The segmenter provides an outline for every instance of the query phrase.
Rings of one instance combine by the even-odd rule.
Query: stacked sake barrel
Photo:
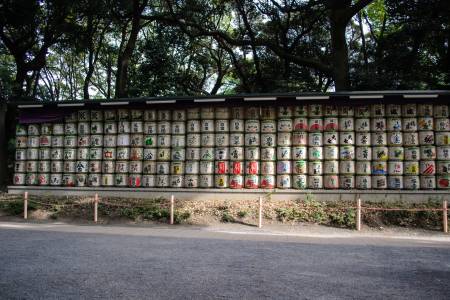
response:
[[[277,135],[277,112],[275,107],[261,107],[261,122],[260,126],[261,136],[261,146],[260,150],[261,170],[260,187],[264,189],[270,189],[275,188],[277,182],[276,177]],[[286,154],[284,160],[291,159],[291,154],[290,149]],[[287,183],[283,185],[288,185],[291,181],[283,182],[283,178],[279,178],[278,182]],[[288,174],[286,177],[291,175]]]
[[[254,189],[259,188],[260,184],[260,162],[259,158],[260,144],[260,107],[253,106],[251,107],[246,107],[244,129],[244,144],[245,172],[244,187],[250,189]]]
[[[293,123],[292,119],[293,115],[292,107],[279,107],[277,115],[278,120],[276,130],[277,128],[277,132],[276,147],[277,145],[276,154],[277,163],[276,171],[277,175],[276,186],[279,188],[292,188],[292,181],[291,183],[292,176],[292,139]]]
[[[323,180],[323,186],[328,189],[335,189],[339,187],[339,135],[338,131],[339,127],[338,111],[338,107],[334,105],[324,105],[323,110],[324,117],[323,134],[323,143],[324,147],[323,152],[323,156],[324,160],[323,165],[323,171],[324,175]]]
[[[229,108],[225,107],[216,107],[215,110],[215,142],[214,140],[215,150],[214,174],[215,186],[217,188],[229,188],[229,183],[230,163],[229,161],[230,157],[229,153],[230,139],[229,128],[230,120],[230,112]]]
[[[372,166],[371,162],[372,160],[372,151],[371,144],[372,142],[370,130],[371,130],[370,107],[368,106],[358,106],[355,110],[355,160],[356,158],[355,167],[355,187],[359,189],[370,189],[372,184],[371,174]]]
[[[435,133],[436,155],[437,160],[436,163],[436,182],[437,188],[442,189],[450,189],[450,118],[449,107],[445,105],[439,105],[434,107],[435,126],[434,127]]]
[[[294,107],[293,118],[292,148],[293,170],[293,175],[292,184],[294,188],[299,189],[306,189],[308,186],[308,160],[307,162],[308,154],[308,117],[307,119],[308,111],[308,105],[299,105]]]
[[[245,111],[243,107],[231,107],[231,119],[229,124],[230,136],[229,142],[230,146],[229,149],[230,167],[229,172],[230,170],[229,187],[232,189],[239,189],[244,187],[244,175],[245,171],[244,160],[244,143],[245,145],[244,137]]]
[[[170,186],[176,188],[180,187],[184,187],[184,182],[186,150],[186,110],[174,110],[172,114],[171,141],[171,171]]]
[[[159,173],[159,169],[157,167],[157,148],[158,144],[157,131],[157,115],[156,110],[144,110],[143,115],[143,119],[144,121],[143,126],[144,138],[143,161],[142,172],[143,170],[142,181],[142,187],[155,187],[156,183],[157,173]]]
[[[99,185],[108,186],[119,186],[123,187],[127,185],[128,181],[128,161],[121,159],[117,160],[118,157],[127,157],[127,146],[117,147],[118,141],[118,126],[123,137],[127,136],[122,132],[127,131],[125,118],[128,118],[127,113],[123,110],[119,113],[115,110],[105,110],[102,117],[101,110],[90,115],[96,118],[92,120],[91,127],[91,131],[94,130],[96,139],[91,139],[91,147],[89,153],[89,165],[88,186],[95,186]],[[126,141],[122,139],[120,142],[121,145],[126,144]],[[120,150],[120,155],[117,155],[117,150]],[[121,120],[120,121],[118,115],[120,115]],[[102,137],[100,133],[104,133]]]
[[[308,187],[314,189],[319,189],[323,188],[323,157],[324,159],[323,150],[323,109],[322,105],[318,104],[311,104],[308,108],[308,117],[309,115],[308,124],[308,159],[309,157],[308,166]]]
[[[191,188],[195,188],[199,187],[200,150],[201,142],[201,133],[200,108],[188,108],[187,111],[186,141],[186,148],[185,179],[185,187]]]
[[[199,180],[199,188],[210,188],[214,187],[214,177],[215,139],[215,134],[214,107],[205,107],[200,109],[200,133],[201,131],[200,140],[200,158],[199,169],[200,173]]]
[[[172,129],[170,121],[171,119],[171,112],[168,110],[158,110],[157,113],[157,153],[156,164],[157,174],[155,187],[170,187],[171,181],[171,139],[171,129]]]

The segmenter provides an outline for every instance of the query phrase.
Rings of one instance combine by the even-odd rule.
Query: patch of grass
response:
[[[22,200],[18,200],[16,201],[10,201],[0,202],[0,210],[4,211],[7,215],[14,216],[22,215],[24,210],[24,204]],[[28,202],[28,211],[32,211],[37,209],[40,206],[32,202]]]
[[[231,223],[235,222],[235,219],[228,210],[224,210],[222,214],[221,221],[227,223]]]
[[[237,213],[237,214],[239,218],[243,218],[247,216],[248,214],[248,212],[244,210],[242,210]]]

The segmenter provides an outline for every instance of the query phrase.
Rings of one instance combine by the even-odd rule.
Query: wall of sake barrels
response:
[[[314,103],[288,106],[253,106],[219,107],[205,106],[181,109],[97,109],[75,111],[59,123],[19,124],[16,131],[16,159],[14,167],[14,185],[101,187],[204,188],[235,189],[332,189],[417,190],[450,189],[450,122],[448,105],[423,103],[353,105],[334,105]]]

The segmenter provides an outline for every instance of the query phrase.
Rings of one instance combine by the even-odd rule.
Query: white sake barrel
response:
[[[103,157],[103,153],[102,148],[90,148],[89,151],[89,159],[92,160],[101,160]]]
[[[386,131],[387,126],[385,118],[375,118],[371,119],[371,131],[374,132],[381,132]]]
[[[437,146],[443,146],[450,145],[450,131],[448,132],[436,132],[435,135],[435,142]]]
[[[436,184],[438,189],[443,189],[447,190],[450,189],[450,176],[448,175],[438,175],[436,178]]]
[[[371,109],[369,105],[357,105],[355,111],[356,116],[363,117],[370,117],[371,115]]]
[[[90,138],[90,147],[102,147],[103,145],[103,135],[91,135]]]
[[[434,117],[438,118],[445,117],[449,117],[449,106],[446,104],[435,104],[433,109],[433,113]]]
[[[230,118],[235,119],[244,119],[245,117],[245,108],[243,107],[231,107],[230,110]]]
[[[126,147],[118,147],[117,149],[116,156],[118,160],[129,160],[130,158],[130,148]]]
[[[215,160],[228,160],[230,159],[230,155],[229,148],[225,147],[218,147],[220,148],[215,148]]]
[[[90,134],[90,123],[88,122],[80,122],[76,125],[78,126],[77,129],[78,134],[82,135],[86,135]]]
[[[175,148],[181,147],[185,147],[186,145],[186,140],[184,135],[172,135],[171,140],[171,147],[177,147]]]
[[[29,173],[34,173],[38,171],[38,161],[26,161],[26,171]]]
[[[175,135],[184,135],[186,133],[185,122],[173,122],[172,124],[171,133]]]
[[[62,183],[62,174],[58,173],[56,174],[50,174],[50,180],[49,184],[52,186],[60,186]]]
[[[153,148],[157,147],[157,135],[145,135],[144,138],[144,147],[149,148]]]
[[[372,175],[372,180],[371,184],[373,189],[387,189],[388,185],[387,184],[387,176],[383,175],[374,175],[373,177]]]
[[[308,156],[310,160],[323,160],[323,147],[308,147]],[[294,159],[297,159],[297,157],[294,157]]]
[[[265,162],[261,162],[261,174],[264,175],[275,175],[276,173],[276,163],[272,161],[263,161]]]
[[[311,132],[318,132],[323,131],[323,119],[321,118],[310,118],[308,121],[308,131]]]
[[[157,149],[153,148],[144,148],[143,153],[143,160],[153,161],[157,159],[158,154]]]
[[[75,175],[73,174],[63,174],[62,177],[62,185],[67,187],[71,187],[75,186]]]
[[[214,120],[206,119],[208,120],[201,120],[201,132],[205,133],[209,133],[214,132],[215,128],[214,124]]]
[[[272,106],[268,106],[266,107],[261,107],[261,119],[264,120],[274,120],[278,117],[277,116],[276,108]]]
[[[64,160],[75,160],[76,158],[76,148],[65,148],[63,154],[63,156]]]
[[[323,108],[322,104],[312,104],[308,105],[308,116],[311,117],[319,117],[323,116]]]
[[[218,132],[229,132],[229,120],[225,120],[221,119],[222,120],[216,120],[215,123],[215,131]]]
[[[227,161],[215,161],[214,166],[214,174],[218,174],[219,175],[224,174],[228,174],[229,172],[229,162]]]
[[[88,160],[89,158],[89,152],[90,152],[89,148],[78,148],[77,151],[77,160]]]
[[[38,183],[38,177],[36,173],[27,173],[25,176],[25,185],[37,185]]]
[[[292,119],[279,119],[278,122],[277,131],[280,132],[292,132],[293,128],[293,123]]]
[[[50,147],[51,145],[51,136],[49,135],[41,135],[39,138],[39,147]]]
[[[374,117],[384,117],[386,115],[385,112],[385,105],[383,104],[372,104],[371,107],[371,116]]]
[[[354,160],[355,158],[355,147],[351,145],[344,145],[346,146],[341,146],[339,149],[339,159],[342,160]],[[311,157],[310,155],[310,159],[312,159]]]
[[[419,162],[417,161],[405,161],[404,164],[404,174],[407,175],[419,175]]]
[[[294,132],[292,135],[292,145],[297,146],[306,146],[308,142],[308,133],[306,132]]]
[[[353,175],[355,172],[355,162],[353,161],[340,161],[339,166],[339,173],[342,174],[349,174]]]
[[[247,160],[259,160],[260,158],[260,152],[259,147],[246,147],[245,150],[244,158]]]
[[[142,183],[142,176],[139,174],[130,174],[128,177],[128,186],[131,187],[140,187]]]
[[[393,160],[400,161],[404,160],[404,148],[402,147],[388,147],[388,154],[389,160]]]
[[[200,114],[200,108],[198,107],[194,107],[192,108],[188,108],[186,112],[187,118],[189,120],[196,120],[200,119],[201,115]]]
[[[195,175],[199,174],[199,162],[197,161],[186,161],[185,166],[185,174],[190,174]]]
[[[229,183],[229,179],[228,175],[216,175],[214,176],[215,182],[215,187],[218,188],[228,188]]]
[[[277,129],[277,122],[274,120],[265,120],[261,121],[261,132],[264,133],[276,133]]]
[[[355,176],[355,187],[358,189],[370,189],[371,187],[371,176],[366,176],[363,175],[359,176]]]
[[[368,118],[359,118],[355,119],[355,131],[358,132],[369,132],[370,130],[370,119]]]
[[[342,131],[354,131],[355,129],[355,122],[353,117],[343,117],[339,118],[339,130]]]
[[[262,175],[260,178],[261,184],[260,182],[260,187],[263,189],[271,189],[275,188],[276,184],[275,176],[273,175]],[[283,176],[290,176],[288,175],[280,175]]]
[[[395,131],[397,132],[388,132],[387,137],[387,144],[390,146],[401,146],[403,143],[403,135],[401,132]]]
[[[308,172],[308,162],[305,160],[295,160],[297,161],[293,161],[293,174],[307,174]]]
[[[324,119],[324,131],[329,131],[333,132],[338,130],[339,128],[339,121],[337,117],[327,117],[325,118]]]
[[[429,131],[434,129],[434,121],[432,117],[419,117],[418,120],[418,130],[421,131]]]
[[[103,152],[102,157],[104,160],[115,160],[116,158],[116,148],[103,148]],[[126,147],[125,149],[127,149]]]
[[[387,175],[387,162],[385,161],[372,161],[372,174],[375,175]]]
[[[434,132],[432,131],[420,131],[419,134],[419,145],[433,145],[435,141],[434,138]]]
[[[199,176],[197,175],[185,175],[184,178],[184,184],[186,188],[197,188],[199,185]]]
[[[386,116],[391,117],[400,117],[402,114],[401,108],[402,108],[400,104],[387,104],[386,107],[386,111],[385,109]]]
[[[147,134],[156,134],[157,132],[157,123],[155,122],[145,122],[144,125],[144,133]]]
[[[434,125],[435,131],[450,131],[450,119],[448,118],[436,118],[435,121],[435,127]]]
[[[26,149],[26,159],[29,160],[37,160],[39,157],[39,149],[35,148],[30,148]]]
[[[278,107],[277,116],[279,118],[291,118],[293,115],[293,108],[290,106],[280,106]]]
[[[170,121],[171,119],[171,111],[169,110],[158,110],[157,113],[157,117],[159,121]]]
[[[399,161],[389,161],[388,164],[388,175],[403,175],[404,170],[403,169],[403,162]]]
[[[277,159],[280,160],[288,160],[292,159],[292,156],[291,147],[278,147],[277,150]]]
[[[320,132],[313,132],[308,135],[308,145],[311,146],[322,146],[323,144],[323,134]]]
[[[340,145],[354,145],[355,141],[355,133],[353,132],[340,132],[339,135],[339,141]]]
[[[186,151],[186,159],[189,160],[200,160],[201,156],[201,148],[187,148]]]
[[[160,135],[170,134],[171,132],[171,123],[167,121],[161,121],[157,123],[157,133]]]
[[[325,146],[324,149],[324,159],[327,160],[335,160],[339,159],[339,147],[335,146]],[[296,158],[294,155],[294,159],[296,159]],[[294,146],[293,148],[295,148]]]
[[[233,119],[230,121],[230,125],[229,128],[231,132],[244,132],[245,126],[245,121],[240,119]]]
[[[212,161],[200,161],[200,174],[214,174],[214,162]]]
[[[157,138],[157,146],[160,147],[170,147],[171,143],[171,135],[158,135]]]
[[[172,161],[170,165],[170,173],[173,175],[183,175],[184,173],[184,162],[178,161]]]
[[[385,132],[375,132],[371,134],[371,144],[377,146],[383,146],[387,145],[387,133]]]
[[[421,151],[419,147],[405,147],[405,160],[420,160],[421,156],[420,158]]]
[[[156,161],[143,161],[142,167],[143,169],[143,174],[156,174],[157,169],[157,165]]]
[[[340,106],[338,107],[339,111],[339,116],[348,117],[354,116],[354,110],[353,106],[349,106],[345,105],[344,106]]]
[[[104,123],[104,134],[117,134],[117,124],[116,122],[108,121]]]
[[[230,144],[229,134],[227,133],[216,133],[215,136],[215,145],[221,147],[228,147]]]
[[[115,121],[117,118],[117,114],[116,110],[106,110],[103,112],[104,116],[104,120],[107,121]]]
[[[77,171],[76,166],[77,168],[77,165],[75,161],[64,161],[63,164],[63,172],[68,173],[76,173]]]
[[[417,107],[417,115],[420,116],[425,116],[432,117],[433,115],[433,104],[424,103],[422,104],[418,104]]]
[[[63,148],[52,148],[51,151],[51,159],[54,160],[59,160],[63,159]],[[16,159],[17,161],[17,156]]]
[[[65,147],[76,147],[77,145],[77,136],[64,136],[64,142],[63,140],[64,146]]]
[[[245,164],[245,174],[250,175],[256,175],[260,173],[259,167],[260,165],[258,161],[246,161]]]
[[[103,121],[103,111],[101,110],[91,110],[90,113],[90,119],[92,122]]]
[[[114,180],[114,174],[102,174],[101,177],[101,186],[114,186],[115,181]]]
[[[323,187],[323,176],[308,176],[308,188],[313,189],[322,189]]]
[[[143,115],[144,115],[143,111],[139,109],[133,109],[130,111],[131,119],[134,120],[141,120],[143,119]]]
[[[418,123],[417,118],[403,118],[402,126],[402,130],[405,132],[414,132],[418,130]]]
[[[339,161],[335,160],[331,160],[329,161],[325,161],[323,164],[323,173],[326,174],[338,174],[339,172]]]
[[[323,138],[323,144],[326,145],[338,145],[339,143],[339,134],[336,132],[325,132]],[[313,132],[312,134],[314,134]]]
[[[16,136],[16,140],[15,142],[16,148],[27,148],[27,136]]]
[[[75,177],[75,182],[76,186],[81,187],[87,186],[88,178],[88,174],[76,174]]]
[[[309,127],[308,123],[308,119],[305,117],[298,117],[293,120],[293,130],[296,131],[307,131]]]
[[[244,146],[244,134],[240,133],[232,133],[229,135],[230,145],[233,146]]]
[[[216,107],[214,111],[214,115],[216,119],[229,119],[231,117],[230,113],[230,109],[227,107]]]
[[[419,145],[419,136],[417,132],[404,132],[403,135],[403,144],[406,146],[415,146]]]
[[[144,149],[142,148],[131,148],[130,151],[130,160],[134,160],[135,161],[139,160],[143,160],[143,155]]]
[[[142,175],[142,187],[149,187],[147,188],[155,187],[156,181],[156,176],[154,175]]]
[[[128,185],[128,175],[126,174],[115,174],[114,179],[114,185],[117,186],[124,187]]]
[[[88,121],[90,121],[90,111],[88,110],[78,110],[78,118],[77,118],[79,122]]]
[[[111,174],[115,172],[116,168],[116,162],[114,161],[103,161],[101,165],[101,169],[102,173],[109,174]],[[88,169],[90,169],[90,167],[88,164]]]
[[[388,160],[388,154],[389,152],[388,147],[381,146],[379,147],[372,147],[372,160],[379,161],[384,161]]]
[[[322,175],[323,173],[323,163],[320,161],[309,161],[308,164],[308,174],[311,175]]]
[[[27,147],[32,148],[38,148],[39,146],[39,140],[40,140],[39,136],[28,136],[27,141]]]
[[[206,148],[201,148],[200,153],[200,159],[203,160],[211,161],[214,160],[215,154],[215,149],[213,147],[210,147]]]
[[[450,161],[437,161],[436,164],[436,174],[440,175],[449,174],[450,174]]]
[[[40,128],[39,124],[29,124],[27,130],[28,136],[39,136],[40,134]],[[75,129],[76,131],[76,127],[75,125]],[[75,124],[74,122],[73,124]]]
[[[191,133],[193,134],[187,134],[186,139],[186,143],[188,147],[200,147],[201,145],[201,135],[196,133]]]
[[[213,188],[214,186],[214,175],[199,175],[199,187],[202,188]]]
[[[166,175],[170,174],[170,162],[157,162],[156,165],[156,174],[161,175]]]
[[[356,132],[355,135],[355,145],[358,146],[370,146],[371,144],[371,133],[367,132]]]
[[[355,187],[355,176],[353,175],[340,175],[339,178],[339,187],[342,189],[354,189]]]
[[[73,112],[69,113],[71,114],[66,115],[64,119],[66,123],[67,122],[76,122],[78,119],[78,115],[77,111]]]
[[[414,103],[409,103],[407,104],[403,104],[402,107],[402,115],[405,117],[413,117],[417,116],[417,105]]]
[[[245,146],[259,146],[260,144],[260,135],[257,133],[246,133],[244,137],[244,142]],[[278,137],[280,137],[279,134]]]
[[[435,175],[436,171],[436,164],[434,160],[424,161],[426,160],[421,160],[419,170],[420,168],[420,175],[428,176]]]
[[[184,161],[186,159],[186,155],[185,148],[172,148],[171,151],[171,160],[174,161]]]
[[[26,172],[26,162],[24,161],[18,161],[14,162],[14,172],[17,173],[22,173]]]
[[[371,173],[371,162],[369,161],[357,161],[355,164],[356,175],[370,175]]]
[[[436,154],[436,147],[434,146],[430,146],[430,145],[428,146],[421,146],[420,149],[420,158],[423,160],[435,160],[437,155]]]
[[[274,147],[276,146],[276,142],[277,138],[276,134],[266,133],[262,134],[261,135],[261,147]]]
[[[436,189],[436,177],[434,176],[420,176],[420,188],[423,189],[429,190],[432,189]]]
[[[277,174],[291,174],[292,172],[292,162],[290,161],[277,161]]]
[[[94,122],[90,123],[90,133],[93,134],[102,134],[104,132],[103,123],[101,122]]]
[[[245,188],[250,189],[257,189],[259,186],[259,176],[257,175],[246,175],[244,181],[245,179],[245,184],[244,182]]]
[[[77,139],[77,147],[89,147],[90,145],[90,136],[88,135],[79,135]]]
[[[63,161],[51,161],[50,168],[51,173],[62,173],[63,171]]]
[[[259,133],[260,131],[260,121],[258,120],[246,120],[245,123],[244,128],[246,133]]]
[[[261,160],[264,161],[275,161],[276,159],[276,148],[261,148],[260,152]],[[305,152],[305,157],[306,155],[306,147],[303,147]]]
[[[117,135],[104,135],[103,139],[103,143],[105,147],[116,147],[117,145]]]
[[[289,175],[278,175],[276,176],[277,180],[277,188],[284,189],[290,189],[292,186],[291,180],[291,176]]]
[[[200,110],[200,115],[201,119],[214,119],[214,107],[201,107]]]
[[[450,160],[450,146],[438,146],[437,149],[437,153],[436,158],[439,160]]]
[[[23,124],[17,124],[16,127],[16,136],[26,136],[27,134],[27,126]]]
[[[327,105],[323,105],[323,112],[325,116],[338,116],[339,109],[337,105],[331,104],[325,104]]]
[[[140,161],[130,161],[129,164],[129,173],[138,174],[142,173],[142,162]]]
[[[232,161],[230,165],[230,174],[236,175],[240,175],[244,174],[244,163],[241,161]]]
[[[204,147],[211,147],[215,146],[215,134],[213,133],[202,133],[201,136],[201,146]]]
[[[402,129],[402,119],[400,118],[387,118],[387,128],[386,126],[387,131],[401,131]]]
[[[306,104],[300,104],[302,105],[297,105],[293,107],[293,115],[296,117],[306,117],[308,114],[308,105]]]
[[[292,144],[292,134],[290,133],[282,132],[277,134],[277,145],[280,146],[291,146]]]
[[[293,175],[292,178],[292,187],[296,189],[306,189],[308,186],[308,180],[307,175]]]
[[[143,122],[141,121],[131,121],[130,126],[130,132],[133,133],[138,134],[143,133]],[[184,123],[183,124],[184,126]]]

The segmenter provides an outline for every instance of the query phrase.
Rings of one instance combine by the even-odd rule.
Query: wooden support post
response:
[[[171,195],[170,206],[170,225],[173,225],[174,223],[174,195]]]
[[[443,203],[443,229],[444,233],[448,233],[448,205],[447,200],[444,200]]]
[[[98,221],[98,195],[96,192],[94,202],[94,222],[97,223]]]
[[[361,229],[361,200],[362,199],[358,198],[357,202],[357,206],[356,223],[356,227],[357,231],[360,231]]]
[[[260,195],[259,200],[259,206],[258,221],[258,228],[262,228],[262,204],[263,206],[262,202],[262,198]]]
[[[24,219],[27,219],[28,215],[28,194],[27,190],[24,194]]]

